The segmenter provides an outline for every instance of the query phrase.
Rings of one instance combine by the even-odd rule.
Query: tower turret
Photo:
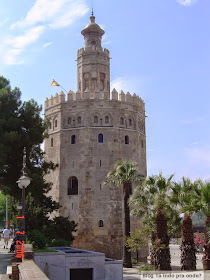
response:
[[[84,96],[84,92],[87,88],[90,92],[90,98],[94,98],[94,91],[96,90],[109,92],[110,96],[110,61],[109,52],[107,49],[103,49],[101,45],[101,41],[102,37],[105,32],[99,25],[95,23],[95,16],[92,14],[90,17],[90,23],[80,32],[84,36],[85,44],[85,48],[79,49],[77,55],[77,69],[78,77],[77,79],[78,89],[81,93],[82,97]]]

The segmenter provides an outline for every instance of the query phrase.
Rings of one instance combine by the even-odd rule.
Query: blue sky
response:
[[[136,93],[144,99],[146,106],[147,153],[148,169],[148,175],[155,174],[162,170],[165,177],[175,172],[175,179],[179,180],[183,176],[188,176],[193,180],[197,178],[210,179],[210,112],[209,108],[210,102],[210,0],[93,0],[94,10],[96,21],[105,31],[102,45],[110,50],[111,56],[111,81],[112,87],[125,92]],[[76,61],[77,50],[85,45],[80,31],[88,24],[92,4],[92,0],[8,0],[1,3],[0,18],[0,73],[11,81],[12,87],[17,86],[21,89],[23,101],[33,98],[40,104],[44,104],[45,98],[60,91],[59,87],[50,87],[53,78],[66,89],[76,91],[76,82],[77,78]]]

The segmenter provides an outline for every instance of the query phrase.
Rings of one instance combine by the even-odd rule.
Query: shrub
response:
[[[151,271],[155,270],[155,267],[154,266],[147,263],[140,263],[139,269],[140,273],[142,271]]]
[[[59,238],[61,239],[56,239],[52,240],[49,244],[50,247],[58,247],[62,246],[69,247],[71,242],[64,239]]]
[[[202,250],[204,246],[205,242],[205,237],[204,233],[195,233],[194,236],[194,242],[197,248],[198,249]]]
[[[33,230],[29,233],[28,238],[33,246],[34,250],[36,248],[42,249],[45,248],[47,243],[48,243],[48,239],[38,230]]]

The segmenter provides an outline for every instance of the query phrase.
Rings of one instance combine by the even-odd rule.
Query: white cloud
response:
[[[10,45],[15,48],[22,49],[23,49],[28,45],[38,40],[39,38],[42,34],[45,28],[44,26],[38,26],[31,29],[26,32],[25,33],[25,34],[20,36],[16,36],[12,38],[6,40],[6,42],[9,46]]]
[[[135,93],[140,96],[142,96],[142,95],[140,91],[145,80],[144,78],[135,78],[119,77],[111,81],[111,90],[115,88],[119,93],[122,89],[124,92],[124,93],[129,92],[132,94]]]
[[[18,59],[18,56],[21,54],[22,50],[20,49],[12,49],[8,51],[4,54],[4,55],[3,59],[5,63],[5,64],[10,65],[19,65],[24,63],[24,60],[22,59]]]
[[[33,6],[28,12],[25,18],[11,25],[12,30],[17,27],[26,27],[31,26],[42,23],[47,25],[51,28],[61,28],[66,26],[70,24],[78,18],[86,14],[89,10],[85,4],[85,0],[76,0],[78,1],[72,0],[37,0]]]
[[[177,0],[178,3],[184,6],[191,6],[197,2],[199,0]]]
[[[48,42],[44,44],[43,47],[45,48],[53,44],[51,43],[53,42]]]
[[[87,13],[89,9],[86,4],[86,0],[36,0],[34,4],[28,12],[25,17],[11,25],[9,29],[13,30],[18,28],[22,34],[17,36],[12,36],[6,40],[2,40],[4,47],[4,52],[2,56],[4,57],[4,62],[9,65],[20,64],[24,64],[24,59],[19,60],[20,53],[23,56],[25,49],[26,51],[27,46],[38,41],[41,35],[46,31],[50,29],[54,29],[63,28],[73,23],[78,19]],[[45,44],[44,43],[43,47],[47,47],[53,43],[49,42]],[[8,51],[8,46],[11,48]]]
[[[65,27],[71,24],[80,17],[86,14],[86,13],[90,10],[83,5],[85,4],[80,4],[80,5],[73,3],[71,9],[69,10],[61,16],[58,17],[52,21],[53,22],[49,24],[49,27],[53,29],[56,29]]]
[[[197,117],[197,118],[185,120],[181,120],[181,123],[184,124],[193,124],[198,123],[204,120],[204,118],[202,117]]]
[[[16,65],[23,64],[25,60],[21,59],[20,61],[19,57],[24,51],[27,46],[33,43],[38,40],[43,33],[46,27],[42,26],[38,26],[28,30],[22,35],[18,36],[14,36],[10,38],[7,38],[4,42],[4,44],[7,48],[5,49],[8,49],[8,44],[12,48],[4,52],[4,56],[3,54],[5,64],[10,65]]]

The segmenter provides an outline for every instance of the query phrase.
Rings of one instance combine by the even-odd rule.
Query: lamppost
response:
[[[31,180],[28,175],[26,171],[26,147],[24,147],[23,154],[23,162],[22,175],[17,182],[20,189],[22,189],[22,218],[21,229],[24,234],[22,234],[22,236],[21,240],[26,240],[25,235],[25,188],[30,184]]]

